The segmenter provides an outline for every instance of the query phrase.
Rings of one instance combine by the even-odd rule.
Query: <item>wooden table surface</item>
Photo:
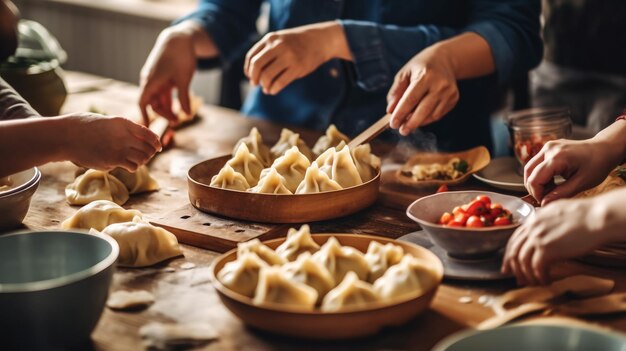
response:
[[[141,269],[118,269],[111,290],[146,289],[154,293],[157,301],[149,308],[140,312],[117,312],[106,308],[100,321],[92,336],[94,350],[138,350],[142,348],[137,329],[150,321],[193,322],[210,322],[219,333],[219,339],[200,348],[204,350],[292,350],[296,349],[319,350],[323,349],[352,350],[428,350],[444,337],[456,331],[474,326],[494,314],[491,309],[478,303],[478,298],[483,295],[496,295],[515,287],[512,282],[443,282],[429,310],[405,326],[384,331],[367,339],[341,342],[315,342],[291,339],[267,334],[247,328],[221,304],[209,280],[208,268],[218,253],[183,245],[184,257],[172,260],[156,267]],[[149,164],[151,172],[161,185],[161,191],[132,197],[125,207],[139,209],[150,219],[188,203],[185,171],[195,162],[229,153],[237,139],[247,134],[252,126],[257,126],[268,143],[276,140],[281,127],[262,121],[242,117],[238,112],[212,106],[206,106],[201,109],[201,119],[194,125],[184,128],[177,133],[175,147],[160,154]],[[394,186],[382,181],[380,200],[373,207],[350,217],[311,225],[313,232],[331,231],[376,234],[394,238],[420,229],[404,213],[407,204],[424,194],[408,188]],[[66,78],[71,93],[64,108],[65,112],[86,110],[95,107],[110,114],[116,114],[139,119],[137,105],[138,87],[122,83],[107,81],[104,85],[98,77],[68,72]],[[64,187],[73,180],[75,165],[65,162],[42,166],[43,178],[24,223],[30,229],[58,229],[61,222],[77,210],[65,202]],[[616,280],[616,291],[626,292],[626,276],[622,270],[595,267],[573,262],[562,262],[553,268],[558,277],[582,272]],[[626,315],[608,317],[594,317],[587,320],[622,332],[626,332]],[[302,130],[305,140],[312,143],[318,135]],[[179,268],[184,262],[193,262],[197,267],[186,270]],[[487,189],[475,181],[470,181],[465,187]],[[460,303],[459,298],[467,296],[473,298],[471,303]]]

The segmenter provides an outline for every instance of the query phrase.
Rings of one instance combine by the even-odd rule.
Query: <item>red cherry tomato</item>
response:
[[[440,193],[449,191],[449,190],[446,184],[441,185],[437,190],[436,193]]]
[[[475,216],[470,216],[467,221],[466,226],[469,227],[477,228],[484,227],[484,225],[480,218],[480,217],[473,215]]]
[[[510,225],[511,223],[511,221],[509,217],[499,217],[494,220],[494,225],[497,226],[501,226]]]
[[[484,226],[487,227],[493,226],[493,222],[494,218],[493,218],[489,215],[485,215],[487,216],[481,216],[480,218],[483,223]]]
[[[462,223],[463,226],[465,226],[467,221],[470,216],[469,214],[465,213],[461,213],[459,214],[454,216],[454,221],[461,223]]]
[[[450,227],[463,227],[466,225],[463,223],[459,222],[455,220],[449,221],[446,225]]]
[[[476,197],[476,200],[480,201],[484,203],[486,207],[489,207],[491,204],[491,200],[488,196],[484,195],[480,195]]]
[[[453,215],[448,212],[445,212],[441,217],[439,223],[444,225],[448,223],[449,222],[454,219]]]
[[[482,215],[486,212],[486,208],[487,208],[483,202],[478,200],[473,200],[469,205],[466,212],[471,215],[475,215],[478,216]]]
[[[465,212],[460,206],[456,206],[453,210],[452,212],[455,216],[459,214],[465,213]]]

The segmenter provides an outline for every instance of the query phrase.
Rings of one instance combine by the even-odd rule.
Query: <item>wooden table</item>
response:
[[[493,314],[492,310],[476,302],[480,296],[498,294],[514,287],[511,283],[496,282],[470,283],[445,282],[439,290],[430,309],[410,323],[400,328],[388,330],[364,340],[337,342],[314,342],[290,339],[267,334],[247,328],[221,304],[208,278],[208,267],[218,253],[183,245],[184,257],[153,268],[141,269],[119,269],[115,276],[112,291],[123,289],[147,289],[155,294],[157,302],[148,309],[140,312],[117,312],[106,309],[93,335],[94,350],[139,350],[142,346],[137,330],[149,321],[208,322],[215,326],[220,335],[218,340],[204,346],[202,350],[277,350],[308,349],[371,350],[394,349],[429,350],[437,341],[458,330],[475,326]],[[268,143],[277,139],[280,127],[263,121],[245,118],[235,111],[212,106],[204,106],[199,114],[203,117],[199,122],[178,132],[176,136],[176,147],[157,156],[150,164],[151,173],[159,182],[162,189],[157,192],[132,197],[126,207],[138,209],[150,217],[172,210],[187,203],[186,172],[189,166],[197,161],[229,153],[236,140],[247,134],[252,126],[258,126]],[[370,233],[394,238],[420,229],[404,213],[406,205],[423,194],[407,188],[393,186],[383,183],[379,202],[369,209],[347,218],[312,225],[313,232],[331,231],[338,232]],[[64,108],[65,112],[86,110],[95,107],[108,113],[135,118],[139,116],[136,105],[138,90],[136,86],[110,81],[103,84],[98,77],[68,72],[67,79],[71,93]],[[75,166],[66,162],[41,166],[43,178],[24,223],[30,229],[59,229],[59,223],[77,210],[64,201],[64,186],[73,180]],[[626,292],[626,276],[623,271],[589,266],[574,262],[565,262],[555,265],[556,276],[584,273],[615,279],[617,291]],[[587,320],[617,330],[626,331],[626,315],[609,317],[600,317]],[[197,268],[186,270],[179,268],[183,262],[194,262]],[[305,139],[312,143],[318,135],[302,130]],[[471,296],[473,303],[461,303],[458,298]],[[485,189],[483,185],[470,181],[468,187]],[[165,266],[175,268],[174,272],[164,270]]]

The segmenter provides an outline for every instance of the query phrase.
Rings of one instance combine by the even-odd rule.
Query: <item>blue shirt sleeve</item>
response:
[[[257,36],[256,23],[263,0],[201,0],[198,7],[194,12],[175,21],[174,23],[179,23],[186,20],[192,20],[200,23],[211,37],[220,52],[220,58],[226,65],[242,56],[249,47],[251,43]]]
[[[474,0],[469,24],[465,27],[456,29],[450,27],[431,25],[422,25],[411,27],[378,24],[373,22],[348,20],[339,20],[343,27],[353,57],[358,86],[368,91],[375,91],[389,86],[396,72],[412,57],[428,46],[464,32],[474,32],[482,36],[490,45],[496,66],[497,79],[501,84],[526,72],[538,64],[542,56],[543,45],[540,36],[539,16],[541,7],[539,0]]]

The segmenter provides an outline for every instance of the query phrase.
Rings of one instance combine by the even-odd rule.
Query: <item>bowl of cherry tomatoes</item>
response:
[[[434,243],[446,251],[449,256],[464,259],[473,259],[494,254],[503,248],[512,234],[528,217],[534,213],[534,207],[517,197],[490,192],[478,191],[457,191],[453,192],[443,192],[421,198],[412,203],[407,210],[408,217],[417,222],[423,229]]]

